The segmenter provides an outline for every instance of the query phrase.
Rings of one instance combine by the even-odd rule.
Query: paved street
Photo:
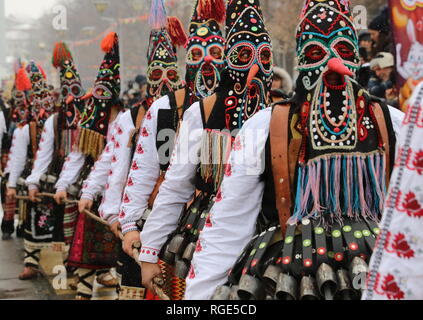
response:
[[[23,241],[15,238],[13,240],[7,241],[0,241],[0,300],[7,300],[11,299],[16,300],[47,300],[56,299],[56,294],[47,280],[44,276],[39,276],[36,280],[22,281],[18,279],[18,275],[22,270],[22,262],[24,254],[23,249]]]

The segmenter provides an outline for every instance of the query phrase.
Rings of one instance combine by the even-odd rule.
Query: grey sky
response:
[[[16,16],[20,16],[27,17],[35,19],[39,17],[44,12],[51,9],[56,0],[40,0],[42,1],[36,0],[5,0],[6,15],[12,14]]]

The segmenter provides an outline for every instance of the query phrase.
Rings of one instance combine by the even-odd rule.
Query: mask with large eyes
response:
[[[297,46],[298,68],[303,86],[308,90],[312,90],[321,79],[323,74],[328,71],[328,64],[330,60],[336,58],[353,73],[359,68],[358,41],[356,31],[352,23],[344,6],[338,1],[331,1],[331,5],[324,3],[319,5],[309,1],[306,5],[304,17],[297,30]]]
[[[181,86],[182,82],[179,75],[178,70],[176,63],[167,64],[163,62],[157,61],[153,61],[149,67],[147,72],[147,76],[149,84],[148,92],[149,96],[154,97],[160,97],[166,95],[172,91],[177,90]]]
[[[62,107],[64,107],[65,116],[67,129],[75,129],[79,121],[84,108],[84,103],[81,98],[84,96],[85,92],[82,87],[80,77],[72,60],[66,60],[61,66],[60,74],[61,84],[61,91]]]
[[[187,46],[187,54],[186,61],[187,65],[186,74],[186,82],[196,97],[202,99],[213,94],[220,81],[220,73],[224,67],[224,44],[225,42],[218,24],[216,21],[211,19],[206,21],[192,21],[189,28],[190,33]]]
[[[165,95],[172,91],[178,90],[182,85],[182,81],[179,75],[177,64],[176,50],[165,28],[158,30],[153,30],[150,35],[150,45],[148,51],[148,64],[147,77],[148,81],[147,98],[150,105],[152,101]]]
[[[309,138],[309,156],[313,157],[333,151],[354,152],[359,148],[364,152],[368,152],[376,148],[375,139],[367,139],[377,135],[368,106],[369,101],[367,93],[358,84],[353,78],[359,66],[358,41],[357,34],[349,7],[349,1],[339,0],[327,0],[317,1],[307,0],[303,12],[301,21],[297,29],[297,51],[299,75],[297,85],[298,101],[302,106],[303,110],[302,114],[303,120],[308,126]]]
[[[12,114],[12,121],[18,124],[20,124],[24,123],[28,120],[30,113],[27,104],[25,93],[16,89],[15,88],[12,92],[13,105]]]
[[[271,87],[273,75],[273,57],[271,39],[265,25],[258,1],[248,0],[242,1],[230,1],[227,17],[227,40],[225,49],[226,61],[226,73],[229,77],[233,86],[228,93],[228,97],[225,102],[227,109],[227,127],[236,128],[241,128],[243,124],[257,112],[267,107],[269,102],[268,98]]]
[[[40,120],[46,120],[49,116],[54,110],[54,98],[50,91],[46,88],[45,88],[37,92],[33,91],[29,99],[31,108],[31,114],[34,119]]]

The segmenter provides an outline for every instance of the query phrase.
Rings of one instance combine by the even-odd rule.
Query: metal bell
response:
[[[350,266],[350,277],[352,281],[352,285],[354,289],[355,289],[357,293],[362,291],[365,287],[365,284],[369,268],[367,264],[363,259],[359,257],[355,257],[351,263]]]
[[[315,279],[309,276],[306,276],[302,278],[300,285],[300,300],[319,300],[319,294],[316,283]]]
[[[211,299],[212,300],[229,300],[229,299],[231,292],[231,288],[228,286],[221,286],[217,288],[214,294]]]
[[[169,265],[174,265],[175,261],[175,254],[170,252],[169,249],[169,245],[167,245],[162,251],[160,257],[161,260]]]
[[[317,284],[319,289],[320,294],[327,300],[332,300],[336,294],[338,287],[336,275],[332,268],[327,264],[323,262],[318,269],[316,275]]]
[[[229,300],[234,301],[239,301],[240,299],[239,295],[238,294],[239,287],[237,284],[236,286],[232,286],[231,291],[229,296]]]
[[[368,273],[368,270],[369,268],[367,264],[363,259],[359,257],[355,257],[351,263],[350,266],[350,276],[353,281],[357,276],[361,276]]]
[[[182,258],[186,260],[187,261],[192,261],[194,253],[195,253],[196,245],[196,243],[192,242],[190,243],[189,243],[184,251]]]
[[[174,271],[175,272],[175,276],[180,278],[182,279],[186,279],[189,273],[190,268],[190,264],[183,260],[178,260],[180,259],[176,260]]]
[[[39,181],[43,183],[47,181],[47,176],[48,175],[44,174],[40,177],[40,180]]]
[[[57,176],[53,175],[47,175],[47,177],[46,182],[50,184],[54,184],[56,183],[58,179]]]
[[[276,286],[277,285],[279,276],[282,271],[281,268],[275,265],[269,265],[264,273],[263,278],[266,285],[266,287],[270,288],[272,292],[275,292]]]
[[[20,177],[17,181],[17,186],[21,187],[25,187],[26,185],[26,180],[24,178]]]
[[[337,298],[341,300],[352,300],[356,298],[356,293],[352,286],[348,273],[345,269],[338,269],[336,273],[337,278],[338,282],[338,291]]]
[[[71,185],[68,189],[68,194],[73,198],[78,198],[80,190],[79,186],[78,186],[74,184],[75,185]]]
[[[169,245],[169,250],[171,253],[178,254],[182,253],[182,249],[183,251],[185,248],[185,239],[183,235],[181,234],[177,234],[171,241]]]
[[[242,275],[239,283],[239,288],[237,292],[239,297],[240,297],[240,300],[264,300],[266,296],[263,283],[259,279],[254,277],[247,274],[243,274],[245,275]]]
[[[293,277],[289,275],[284,273],[280,273],[278,277],[278,279],[276,287],[276,291],[275,295],[278,300],[296,300],[298,296],[298,285],[297,280]]]

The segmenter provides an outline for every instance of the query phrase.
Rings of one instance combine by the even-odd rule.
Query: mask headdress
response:
[[[326,227],[336,221],[342,222],[343,216],[358,220],[363,219],[377,220],[383,206],[386,181],[385,169],[386,163],[381,147],[382,143],[368,95],[355,81],[353,77],[359,62],[357,34],[350,11],[350,4],[348,0],[307,0],[303,9],[296,35],[299,76],[296,91],[296,101],[301,109],[298,125],[302,133],[303,138],[299,160],[300,165],[296,188],[297,192],[292,222],[306,218],[317,217]],[[329,195],[322,198],[322,194]]]
[[[19,125],[25,125],[29,117],[29,104],[27,98],[27,96],[32,89],[32,85],[25,68],[21,62],[19,58],[14,66],[15,74],[15,81],[14,86],[12,90],[12,110],[11,114],[12,116],[12,120]]]
[[[219,24],[224,22],[226,10],[223,0],[196,0],[192,18],[189,27],[189,35],[187,45],[187,56],[186,61],[187,65],[186,72],[186,84],[190,89],[192,94],[198,98],[202,99],[214,93],[220,81],[220,73],[224,67],[224,48],[225,40],[222,35]]]
[[[29,97],[30,107],[31,116],[38,121],[46,120],[49,116],[54,110],[54,100],[53,96],[48,87],[46,74],[41,66],[36,64],[35,62],[31,61],[28,65],[26,69],[28,75],[31,82],[32,87],[31,92]]]
[[[81,122],[81,131],[79,141],[79,150],[86,155],[92,156],[96,160],[104,148],[105,140],[108,132],[110,119],[113,107],[121,107],[119,98],[121,86],[120,79],[120,67],[119,44],[118,35],[114,32],[110,32],[103,40],[101,44],[101,49],[105,52],[105,56],[100,67],[99,72],[92,92],[81,98],[86,101],[85,110]]]
[[[232,87],[225,102],[226,108],[226,127],[229,129],[241,128],[244,123],[257,112],[267,107],[268,103],[268,94],[271,88],[273,73],[273,58],[271,40],[270,36],[266,28],[260,5],[259,0],[231,0],[228,2],[226,26],[226,38],[225,57],[227,66],[225,72],[224,87]]]
[[[358,69],[359,57],[357,32],[353,22],[353,18],[349,10],[349,0],[327,0],[317,1],[307,0],[301,14],[301,20],[296,33],[297,45],[298,69],[302,75],[301,79],[302,85],[306,90],[310,90],[314,88],[321,79],[324,73],[329,70],[337,72],[345,76],[352,76],[354,72]]]
[[[177,62],[176,45],[185,45],[186,41],[186,36],[181,23],[176,17],[167,17],[164,5],[163,0],[153,0],[149,20],[152,30],[150,35],[149,46],[147,56],[148,63],[147,78],[148,85],[147,90],[147,101],[148,105],[152,104],[154,100],[163,96],[182,87],[183,82],[180,76]]]
[[[56,44],[53,53],[52,63],[55,68],[59,69],[60,73],[61,95],[61,112],[63,112],[65,120],[65,129],[76,129],[84,108],[84,103],[81,98],[83,97],[84,93],[81,83],[80,76],[74,63],[72,55],[66,44],[61,42]]]

